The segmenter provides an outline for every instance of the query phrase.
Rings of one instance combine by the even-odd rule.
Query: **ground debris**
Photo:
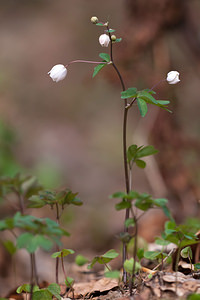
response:
[[[188,295],[194,293],[198,293],[200,289],[200,280],[194,279],[192,275],[185,275],[179,272],[167,273],[169,272],[160,272],[156,274],[152,277],[152,278],[144,283],[144,285],[143,290],[147,289],[151,291],[151,296],[149,296],[149,299],[158,299],[164,297],[176,299],[179,297],[182,299],[186,299]]]

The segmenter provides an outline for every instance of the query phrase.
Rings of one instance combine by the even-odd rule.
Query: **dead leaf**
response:
[[[118,280],[116,279],[107,278],[103,278],[101,279],[96,281],[94,280],[90,282],[86,282],[76,283],[73,285],[74,293],[74,297],[77,298],[81,297],[82,296],[88,296],[96,292],[102,293],[113,289],[118,287]],[[70,297],[72,297],[72,292],[71,292],[67,295]]]

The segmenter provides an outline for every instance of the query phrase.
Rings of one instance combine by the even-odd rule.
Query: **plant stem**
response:
[[[134,239],[133,256],[133,268],[131,278],[129,285],[130,296],[132,296],[133,285],[134,281],[135,271],[136,261],[137,249],[137,245],[138,229],[138,223],[134,212],[132,207],[131,206],[131,211],[132,217],[134,221],[135,225],[134,227],[135,229]]]
[[[129,178],[128,172],[127,155],[127,123],[128,111],[129,107],[127,101],[127,99],[124,99],[124,106],[123,125],[123,129],[122,133],[123,137],[122,136],[123,144],[123,157],[124,167],[125,181],[127,195],[130,191]],[[107,24],[107,28],[110,40],[110,54],[112,65],[116,72],[119,78],[121,84],[122,90],[122,92],[126,90],[124,81],[121,74],[114,61],[113,56],[113,46],[111,38],[111,34],[109,31],[109,27]],[[127,257],[127,246],[125,242],[123,242],[123,259],[122,257],[123,266],[125,261]],[[127,281],[127,273],[123,267],[123,282],[126,283]],[[129,218],[130,210],[126,208],[125,219],[126,220]],[[128,232],[128,228],[124,225],[124,232]]]
[[[56,257],[56,282],[58,285],[59,281],[58,275],[59,267],[59,257]],[[60,219],[59,212],[59,207],[57,202],[56,205],[56,221],[58,225],[59,223],[59,217]],[[56,245],[56,251],[59,252],[59,247],[60,246]]]
[[[32,300],[33,293],[34,281],[34,266],[33,259],[33,255],[34,254],[30,253],[31,267],[31,271],[30,286],[30,300]]]
[[[72,297],[74,300],[74,290],[70,282],[68,281],[64,266],[64,262],[63,255],[61,252],[61,263],[63,272],[65,279],[65,280],[69,286],[71,291],[72,291]]]
[[[39,285],[38,276],[37,272],[36,259],[35,253],[33,253],[33,263],[34,273],[35,281],[36,285]]]
[[[77,63],[83,63],[98,64],[111,64],[108,62],[100,61],[96,61],[82,60],[74,60],[65,65],[66,69],[70,64]]]

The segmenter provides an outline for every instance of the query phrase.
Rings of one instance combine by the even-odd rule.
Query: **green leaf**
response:
[[[104,273],[105,277],[108,278],[114,278],[119,279],[120,277],[120,271],[116,270],[112,270],[114,271],[108,271]]]
[[[156,92],[154,90],[150,89],[146,89],[142,90],[145,91],[149,93],[150,94],[156,94]]]
[[[170,101],[166,100],[157,100],[157,103],[163,106],[163,105],[167,105],[171,102]]]
[[[75,262],[78,266],[82,266],[86,264],[87,262],[88,264],[88,259],[82,255],[81,256],[80,254],[76,256],[75,261]]]
[[[33,295],[32,299],[35,300],[42,300],[40,299],[45,300],[52,300],[52,294],[46,289],[41,289],[41,290],[34,292]]]
[[[47,251],[48,251],[52,248],[53,244],[52,241],[51,241],[46,237],[42,235],[37,235],[35,236],[34,237],[32,242],[33,246],[35,243],[35,247],[38,247],[36,248],[40,247]]]
[[[108,251],[101,256],[102,257],[112,259],[116,258],[119,254],[120,253],[118,253],[113,249],[112,249]]]
[[[31,242],[34,237],[35,236],[31,233],[25,232],[27,233],[22,233],[17,239],[17,246],[20,250],[20,248],[25,248],[29,247],[29,246]]]
[[[144,160],[136,159],[138,160],[135,160],[136,165],[140,168],[144,169],[146,166],[146,162],[142,161]]]
[[[88,269],[91,269],[94,265],[94,264],[98,262],[100,264],[106,264],[115,258],[119,255],[114,249],[112,249],[108,251],[107,252],[100,256],[95,256],[92,260],[90,264],[88,265]]]
[[[187,300],[200,300],[200,293],[192,293],[194,294],[190,294],[187,298]]]
[[[72,288],[71,287],[74,283],[74,279],[71,277],[67,277],[65,280],[65,284],[68,288]]]
[[[110,30],[106,30],[106,32],[114,33],[116,30],[112,29],[108,29]]]
[[[172,233],[173,234],[169,234],[164,238],[171,243],[173,243],[177,245],[178,247],[179,243],[179,239]]]
[[[74,250],[70,249],[62,249],[61,251],[53,253],[51,256],[53,258],[54,258],[61,257],[59,258],[67,256],[70,254],[74,254],[76,252]]]
[[[148,110],[146,102],[142,99],[141,98],[137,98],[137,104],[141,115],[143,118],[146,114]]]
[[[165,232],[167,235],[171,235],[172,233],[177,232],[176,225],[177,224],[173,221],[167,221],[165,224]]]
[[[133,228],[135,226],[135,222],[133,218],[129,218],[125,220],[125,226],[128,228],[132,226]]]
[[[18,294],[25,292],[29,293],[31,290],[31,285],[29,284],[23,284],[23,285],[18,287],[16,291]],[[40,290],[38,289],[40,288],[36,285],[34,285],[33,288],[33,292]]]
[[[113,42],[117,43],[122,41],[122,38],[118,38]]]
[[[46,205],[47,203],[41,199],[39,195],[34,195],[32,196],[28,199],[29,201],[28,207],[31,208],[40,208]]]
[[[190,246],[189,246],[185,247],[185,248],[181,250],[181,256],[184,258],[188,258],[192,259],[192,251]]]
[[[113,193],[110,197],[111,198],[127,198],[127,194],[124,192],[117,192]]]
[[[164,198],[156,198],[158,199],[154,199],[154,204],[160,207],[161,207],[167,204],[168,202],[168,200]]]
[[[101,26],[106,26],[102,23],[97,23],[94,25]]]
[[[153,201],[150,195],[144,193],[140,195],[138,195],[140,196],[136,199],[135,204],[136,207],[144,211],[145,211],[152,207],[153,205]]]
[[[34,235],[30,233],[22,233],[17,239],[17,247],[20,248],[25,248],[29,253],[33,253],[34,252],[40,247],[46,250],[50,250],[53,245],[53,244],[49,239],[42,235]]]
[[[7,218],[4,220],[0,221],[0,231],[9,230],[13,229],[14,227],[14,222],[13,218]]]
[[[111,58],[110,60],[110,55],[107,53],[101,53],[99,54],[100,58],[102,58],[104,61],[109,62],[110,62]]]
[[[170,242],[165,240],[161,238],[156,238],[155,243],[158,245],[166,246],[169,245]]]
[[[200,263],[195,263],[197,264],[194,264],[195,269],[199,270],[200,268]]]
[[[167,100],[157,100],[157,104],[151,103],[152,104],[157,106],[171,113],[173,112],[167,108],[166,105],[171,102]]]
[[[134,88],[129,88],[125,91],[121,92],[121,97],[122,99],[133,98],[137,95],[137,88],[136,88],[132,87]]]
[[[122,232],[117,235],[117,236],[122,242],[126,244],[129,243],[132,237],[128,232]]]
[[[139,158],[148,156],[158,153],[158,150],[155,149],[154,146],[150,145],[148,146],[142,147],[141,149],[137,151],[136,157]]]
[[[59,300],[61,300],[61,295],[60,297],[61,290],[60,286],[58,284],[54,283],[50,284],[47,288],[48,291]]]
[[[157,104],[157,102],[155,98],[148,92],[145,90],[141,91],[139,91],[138,94],[138,98],[143,99],[145,102],[153,104]]]
[[[136,154],[138,150],[138,149],[137,145],[133,144],[134,145],[129,146],[127,152],[127,158],[129,164],[133,159],[134,161]]]
[[[122,200],[124,201],[122,201],[119,203],[115,205],[116,210],[119,210],[131,208],[131,203],[128,201]]]
[[[133,272],[133,268],[134,260],[132,257],[131,259],[127,260],[129,259],[125,260],[124,265],[125,270],[129,273],[132,274]],[[135,265],[135,273],[137,273],[141,268],[140,262],[139,264],[136,260]]]
[[[91,262],[87,267],[89,269],[91,269],[95,264],[98,260],[98,257],[94,257]]]
[[[94,69],[94,71],[92,77],[94,78],[103,67],[105,67],[106,64],[101,64],[97,65]]]
[[[3,244],[6,249],[9,253],[9,254],[14,255],[15,254],[17,249],[13,242],[9,240],[5,241],[4,240]]]
[[[156,251],[145,251],[144,254],[144,256],[146,259],[153,260],[157,259],[160,254],[160,252]]]
[[[154,204],[159,207],[162,208],[163,211],[167,218],[168,217],[170,220],[170,221],[174,222],[174,220],[169,209],[168,208],[166,204],[168,203],[167,199],[163,198],[159,198],[154,200]]]
[[[137,251],[137,256],[140,261],[144,256],[144,249],[143,248],[139,248]]]

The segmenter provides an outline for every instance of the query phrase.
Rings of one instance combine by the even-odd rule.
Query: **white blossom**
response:
[[[99,42],[102,47],[108,47],[109,43],[110,43],[110,39],[108,35],[106,34],[102,34],[99,38]]]
[[[67,73],[67,70],[65,66],[61,64],[58,64],[54,66],[48,73],[50,77],[51,77],[53,81],[57,82],[62,80],[66,77]]]
[[[179,72],[177,71],[171,71],[167,74],[167,78],[166,79],[169,84],[175,84],[179,82],[180,81],[179,76]]]

